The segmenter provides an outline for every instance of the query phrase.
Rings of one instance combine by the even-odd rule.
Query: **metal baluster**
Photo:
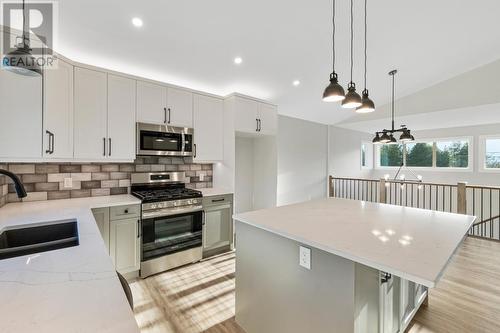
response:
[[[490,187],[489,191],[490,207],[489,217],[490,219],[493,217],[492,214],[492,190]],[[489,225],[490,227],[490,231],[489,238],[493,238],[493,223],[495,223],[491,220],[490,220]]]
[[[484,201],[483,200],[483,188],[481,188],[481,214],[480,221],[483,221],[483,207],[484,209],[483,205]],[[484,225],[482,222],[481,227],[481,236],[485,237],[484,236],[483,232],[484,230],[483,224]]]

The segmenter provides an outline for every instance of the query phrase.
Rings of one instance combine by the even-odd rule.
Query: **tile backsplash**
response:
[[[192,158],[168,157],[139,157],[132,163],[121,164],[116,162],[107,164],[95,163],[14,163],[0,164],[0,168],[7,169],[20,177],[25,186],[28,196],[22,201],[34,201],[102,196],[124,194],[128,193],[130,188],[130,173],[151,172],[162,172],[185,171],[187,179],[187,187],[194,188],[203,188],[212,187],[212,164],[199,164],[193,163]],[[17,197],[13,183],[4,176],[0,176],[0,208],[7,203],[20,201]],[[71,185],[64,182],[71,177]]]

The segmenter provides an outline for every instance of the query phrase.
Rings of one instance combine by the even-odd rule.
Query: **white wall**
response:
[[[254,146],[253,139],[251,138],[236,137],[235,164],[235,170],[234,205],[235,213],[239,213],[253,210],[253,201],[254,189],[253,185],[254,177]]]
[[[471,126],[417,131],[412,134],[418,139],[424,139],[428,138],[432,139],[456,137],[473,137],[473,159],[474,163],[472,171],[431,171],[414,168],[410,168],[417,173],[422,175],[427,182],[453,183],[460,181],[466,181],[471,184],[486,185],[500,185],[500,173],[488,173],[480,171],[479,162],[479,136],[486,135],[500,134],[500,124],[491,124],[489,125]],[[330,144],[330,173],[335,176],[342,177],[367,177],[375,179],[381,178],[385,174],[395,175],[395,171],[386,169],[361,170],[360,165],[360,147],[362,140],[370,140],[374,137],[368,133],[358,132],[346,129],[330,126],[331,137]]]
[[[360,150],[362,141],[366,141],[371,142],[372,138],[370,134],[346,129],[333,126],[329,127],[330,134],[329,143],[330,147],[329,166],[329,174],[338,177],[344,177],[363,178],[371,176],[371,170],[361,169],[361,154]]]
[[[278,121],[278,131],[277,142],[278,160],[277,205],[283,205],[305,201],[326,196],[327,180],[327,161],[328,149],[327,145],[328,137],[328,126],[317,123],[306,121],[284,116],[279,116]]]

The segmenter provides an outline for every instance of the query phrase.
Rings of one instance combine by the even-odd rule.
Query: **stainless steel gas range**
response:
[[[202,222],[203,218],[202,195],[200,191],[185,188],[185,172],[162,172],[160,173],[138,173],[131,176],[132,185],[131,190],[133,195],[142,200],[141,224],[142,228],[141,265],[140,276],[145,277],[180,266],[202,260]]]

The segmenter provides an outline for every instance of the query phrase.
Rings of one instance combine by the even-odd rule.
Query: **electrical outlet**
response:
[[[67,188],[72,188],[73,184],[72,183],[72,178],[64,178],[64,187]]]
[[[311,269],[311,249],[301,246],[300,245],[299,256],[299,265],[309,270]]]
[[[199,176],[199,180],[202,181],[204,180],[205,175],[202,173],[200,173]]]

